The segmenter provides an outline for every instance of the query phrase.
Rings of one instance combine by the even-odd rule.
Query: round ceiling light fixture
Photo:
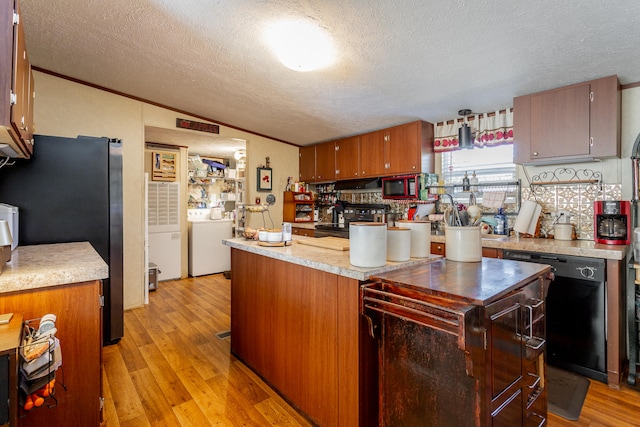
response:
[[[280,61],[287,67],[296,71],[305,72],[327,67],[334,62],[335,58],[333,43],[327,32],[311,22],[298,20],[284,20],[275,23],[266,30],[266,39]]]

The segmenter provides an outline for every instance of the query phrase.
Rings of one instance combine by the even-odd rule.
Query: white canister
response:
[[[559,240],[572,240],[573,230],[573,225],[569,223],[556,223],[554,226],[554,239]]]
[[[350,222],[349,227],[350,255],[350,263],[357,267],[364,267],[368,268],[381,267],[386,264],[387,246],[387,224],[376,222]]]
[[[430,256],[431,230],[431,221],[420,221],[398,220],[396,223],[398,227],[407,228],[411,229],[411,244],[410,257],[415,258],[425,258]]]
[[[478,262],[482,260],[482,244],[480,226],[462,226],[458,227],[452,226],[445,226],[445,248],[447,260],[465,262]]]
[[[411,229],[407,228],[393,227],[387,227],[387,253],[386,257],[387,261],[402,262],[410,260],[411,244]]]

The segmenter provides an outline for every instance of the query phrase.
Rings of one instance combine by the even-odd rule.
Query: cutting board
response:
[[[322,237],[320,238],[311,238],[296,240],[298,242],[296,243],[312,246],[328,249],[343,251],[349,250],[349,239],[334,237]]]

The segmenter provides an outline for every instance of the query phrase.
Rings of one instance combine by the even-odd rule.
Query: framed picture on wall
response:
[[[257,191],[272,191],[272,168],[257,167]]]

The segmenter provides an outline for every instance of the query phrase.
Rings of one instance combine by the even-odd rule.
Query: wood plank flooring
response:
[[[219,274],[192,279],[161,282],[158,290],[150,293],[150,305],[125,312],[125,336],[118,344],[103,348],[103,376],[105,403],[105,419],[103,424],[110,427],[176,426],[311,426],[309,422],[299,414],[245,365],[230,355],[230,338],[220,339],[215,334],[230,330],[230,281]],[[571,421],[549,414],[549,427],[583,426],[597,427],[610,426],[640,426],[640,392],[628,387],[615,391],[596,381],[592,381],[579,421]]]

